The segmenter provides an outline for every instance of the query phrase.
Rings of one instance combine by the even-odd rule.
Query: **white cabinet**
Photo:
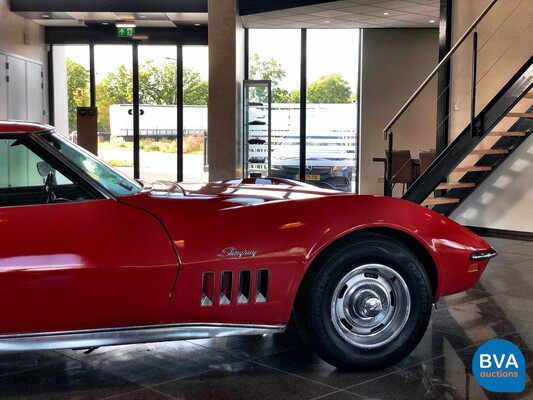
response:
[[[44,122],[44,117],[43,108],[44,103],[43,82],[43,67],[41,63],[35,61],[12,55],[0,54],[0,119],[23,120],[34,122]]]

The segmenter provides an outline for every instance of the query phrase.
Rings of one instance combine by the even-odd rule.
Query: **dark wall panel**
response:
[[[78,0],[74,1],[70,0],[10,0],[10,5],[11,11],[40,11],[59,12],[63,11],[82,12],[193,12],[202,13],[207,12],[207,0],[159,0],[155,1],[151,0]]]
[[[127,38],[117,37],[116,28],[112,27],[88,27],[84,28],[52,27],[45,28],[45,42],[48,44],[125,44],[139,42],[146,44],[171,44],[194,45],[207,45],[207,26],[193,27],[176,29],[166,28],[136,28],[136,36],[144,39]]]

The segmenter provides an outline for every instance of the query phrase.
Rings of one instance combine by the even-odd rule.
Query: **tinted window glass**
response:
[[[0,144],[0,206],[13,206],[78,201],[93,199],[84,189],[67,178],[59,171],[53,168],[44,160],[25,145],[21,140],[13,139],[1,139]]]

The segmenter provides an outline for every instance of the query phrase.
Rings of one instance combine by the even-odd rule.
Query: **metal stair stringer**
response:
[[[449,145],[445,149],[409,188],[401,198],[420,204],[430,196],[446,179],[454,170],[476,147],[513,108],[522,98],[526,96],[533,86],[533,55],[497,94],[493,99],[476,117],[474,121],[474,131],[480,135],[473,136],[470,125],[466,127],[460,135]],[[484,180],[492,171],[486,171],[483,177]],[[468,188],[467,196],[476,188]],[[460,202],[454,202],[452,208],[457,207]],[[443,213],[449,215],[450,211],[445,209]],[[440,204],[436,207],[443,208]],[[489,155],[482,157],[494,157]],[[459,199],[462,201],[466,196]],[[506,158],[507,154],[501,157]]]

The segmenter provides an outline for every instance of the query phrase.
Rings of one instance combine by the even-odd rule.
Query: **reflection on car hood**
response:
[[[299,182],[286,179],[276,178],[246,178],[219,182],[215,182],[204,184],[178,184],[170,182],[160,181],[154,183],[150,185],[146,185],[144,191],[155,197],[183,197],[203,199],[217,198],[226,202],[235,203],[242,205],[249,205],[263,203],[278,200],[288,200],[312,198],[342,194],[336,191],[321,189],[314,186]]]
[[[143,192],[147,192],[152,195],[160,197],[165,196],[169,197],[172,196],[182,196],[186,193],[179,184],[175,182],[169,181],[159,180],[161,181],[149,182],[141,182],[143,186]]]
[[[241,202],[241,200],[247,198],[246,203],[257,203],[275,200],[298,199],[327,196],[325,195],[339,195],[338,191],[320,189],[314,186],[299,182],[286,179],[276,178],[247,178],[210,183],[203,185],[180,185],[186,196],[203,196],[212,197],[214,196],[227,198],[228,201],[234,201]]]

